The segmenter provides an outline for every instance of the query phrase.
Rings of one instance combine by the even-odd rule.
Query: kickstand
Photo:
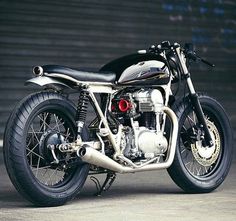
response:
[[[89,178],[95,183],[97,191],[95,194],[97,196],[101,196],[102,194],[102,192],[108,191],[111,186],[113,183],[116,177],[116,174],[114,173],[107,173],[106,179],[105,180],[102,186],[101,186],[99,181],[96,177],[92,176]]]

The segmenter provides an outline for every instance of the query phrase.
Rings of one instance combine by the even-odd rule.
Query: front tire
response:
[[[75,116],[76,110],[72,102],[71,102],[63,96],[57,93],[45,91],[33,94],[22,100],[15,108],[8,121],[4,136],[4,145],[3,149],[5,165],[10,178],[13,184],[20,194],[37,206],[59,206],[76,196],[81,189],[87,177],[89,170],[89,165],[83,163],[79,164],[76,160],[78,159],[75,154],[68,155],[55,149],[55,154],[60,162],[56,164],[51,150],[47,147],[51,145],[61,144],[63,142],[70,142],[74,141],[76,134]],[[67,163],[73,160],[77,162],[71,165]]]
[[[233,136],[229,121],[224,109],[215,99],[205,95],[200,95],[199,98],[207,123],[209,129],[214,142],[213,148],[204,147],[200,138],[201,127],[198,122],[192,106],[189,100],[187,99],[179,105],[173,108],[179,120],[179,133],[174,161],[168,171],[169,174],[175,183],[186,192],[191,193],[205,193],[210,192],[217,188],[225,179],[229,171],[232,159],[233,145]]]

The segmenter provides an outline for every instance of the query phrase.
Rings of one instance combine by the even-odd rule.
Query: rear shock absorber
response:
[[[77,127],[77,139],[81,139],[81,136],[84,124],[85,124],[87,112],[89,100],[89,94],[86,88],[82,88],[80,94],[77,107],[76,119]]]

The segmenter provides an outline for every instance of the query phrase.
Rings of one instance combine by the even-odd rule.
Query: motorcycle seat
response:
[[[101,82],[108,82],[112,83],[114,82],[116,78],[116,74],[112,72],[94,72],[78,70],[72,69],[64,66],[56,65],[44,65],[43,67],[42,65],[43,71],[43,73],[47,73],[47,76],[61,78],[67,79],[65,77],[68,76],[75,79],[79,81]],[[63,75],[67,75],[65,76],[63,76]]]

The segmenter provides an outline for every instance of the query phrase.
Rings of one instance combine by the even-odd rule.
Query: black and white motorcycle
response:
[[[232,132],[228,118],[222,106],[214,99],[206,95],[196,93],[190,77],[188,68],[191,61],[201,61],[209,65],[214,66],[196,55],[191,44],[186,44],[183,48],[177,43],[171,44],[166,41],[157,46],[151,46],[148,51],[142,49],[137,53],[122,57],[110,62],[101,68],[98,73],[81,71],[55,65],[38,66],[33,69],[36,78],[28,80],[27,84],[33,83],[44,87],[42,91],[32,94],[23,99],[15,108],[9,118],[4,135],[4,160],[10,178],[15,187],[26,199],[39,206],[53,206],[62,205],[77,195],[83,186],[88,175],[93,174],[92,179],[99,185],[95,175],[101,173],[107,174],[106,180],[98,190],[98,194],[108,189],[114,180],[116,173],[130,173],[163,169],[167,169],[174,182],[185,191],[191,193],[204,193],[213,191],[223,182],[227,175],[231,165],[233,145]],[[93,110],[94,118],[88,123],[86,116],[90,104]],[[77,107],[69,98],[69,94],[78,92],[78,100]]]

